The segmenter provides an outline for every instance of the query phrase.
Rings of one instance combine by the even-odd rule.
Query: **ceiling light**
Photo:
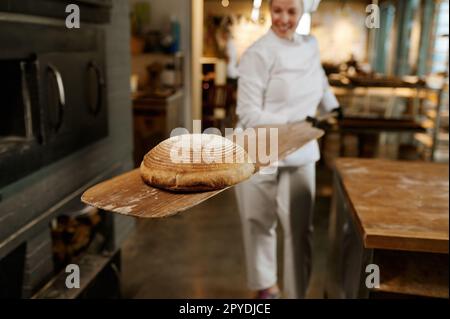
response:
[[[310,34],[311,22],[311,15],[308,13],[304,13],[301,18],[297,27],[296,32],[297,33],[303,35],[308,35]]]
[[[262,0],[254,0],[253,3],[253,8],[255,8],[259,9],[261,6]]]
[[[259,18],[259,8],[253,8],[251,14],[251,20],[255,22],[257,22]]]

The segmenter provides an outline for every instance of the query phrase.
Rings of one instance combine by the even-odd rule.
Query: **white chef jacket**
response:
[[[245,128],[268,124],[284,124],[297,121],[305,120],[307,116],[316,116],[318,106],[322,112],[327,112],[340,105],[330,88],[326,76],[321,65],[317,40],[312,36],[304,36],[295,34],[293,40],[281,39],[270,29],[267,33],[250,46],[243,55],[239,64],[238,96],[236,112],[239,118],[238,127]],[[277,164],[280,166],[301,166],[319,160],[320,156],[318,144],[315,139]]]
[[[237,50],[231,38],[227,39],[226,48],[227,55],[229,60],[227,66],[227,77],[233,79],[237,79],[238,77],[238,65]]]

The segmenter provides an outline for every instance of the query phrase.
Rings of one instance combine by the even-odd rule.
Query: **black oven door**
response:
[[[0,187],[9,183],[41,167],[43,162],[42,155],[42,128],[40,120],[40,108],[38,96],[38,89],[36,80],[37,70],[35,61],[31,58],[17,56],[13,58],[0,59],[0,178]]]
[[[82,148],[107,136],[108,128],[104,52],[105,45],[103,29],[95,26],[89,26],[76,30],[68,30],[64,26],[2,21],[0,15],[0,42],[2,47],[0,53],[0,188],[13,182]]]
[[[49,53],[38,56],[40,102],[43,106],[44,145],[46,149],[51,150],[44,155],[45,162],[57,159],[101,138],[107,135],[107,117],[105,95],[104,69],[101,57],[95,50],[87,52],[79,52]]]

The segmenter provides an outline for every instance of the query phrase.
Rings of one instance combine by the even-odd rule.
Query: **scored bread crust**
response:
[[[255,169],[253,164],[248,155],[242,147],[225,138],[217,135],[207,134],[189,134],[189,136],[183,135],[171,138],[164,141],[159,144],[145,155],[140,167],[140,172],[143,179],[149,185],[173,191],[179,191],[188,192],[218,190],[238,183],[250,177],[253,173]],[[199,158],[198,162],[191,161],[187,162],[175,162],[171,161],[170,152],[172,147],[177,143],[179,143],[181,138],[188,139],[191,143],[182,146],[190,157],[190,159],[195,158],[203,151],[205,147],[212,145],[221,146],[217,150],[222,159],[228,155],[242,160],[229,163],[221,162],[216,164],[215,162],[209,163],[205,162],[203,158]],[[192,146],[194,139],[201,140],[201,147],[194,150]]]

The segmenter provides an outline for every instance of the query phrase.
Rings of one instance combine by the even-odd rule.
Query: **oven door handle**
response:
[[[93,61],[89,61],[88,68],[92,68],[95,72],[97,77],[97,99],[95,103],[95,107],[90,107],[90,110],[93,115],[97,115],[100,112],[103,100],[103,88],[105,84],[105,81],[101,70],[97,63]]]
[[[66,103],[65,96],[64,86],[62,77],[60,73],[56,67],[49,63],[48,65],[47,63],[47,68],[53,75],[56,81],[58,91],[59,107],[58,118],[56,123],[55,124],[55,130],[58,131],[62,124],[63,119],[64,115],[64,111]]]

